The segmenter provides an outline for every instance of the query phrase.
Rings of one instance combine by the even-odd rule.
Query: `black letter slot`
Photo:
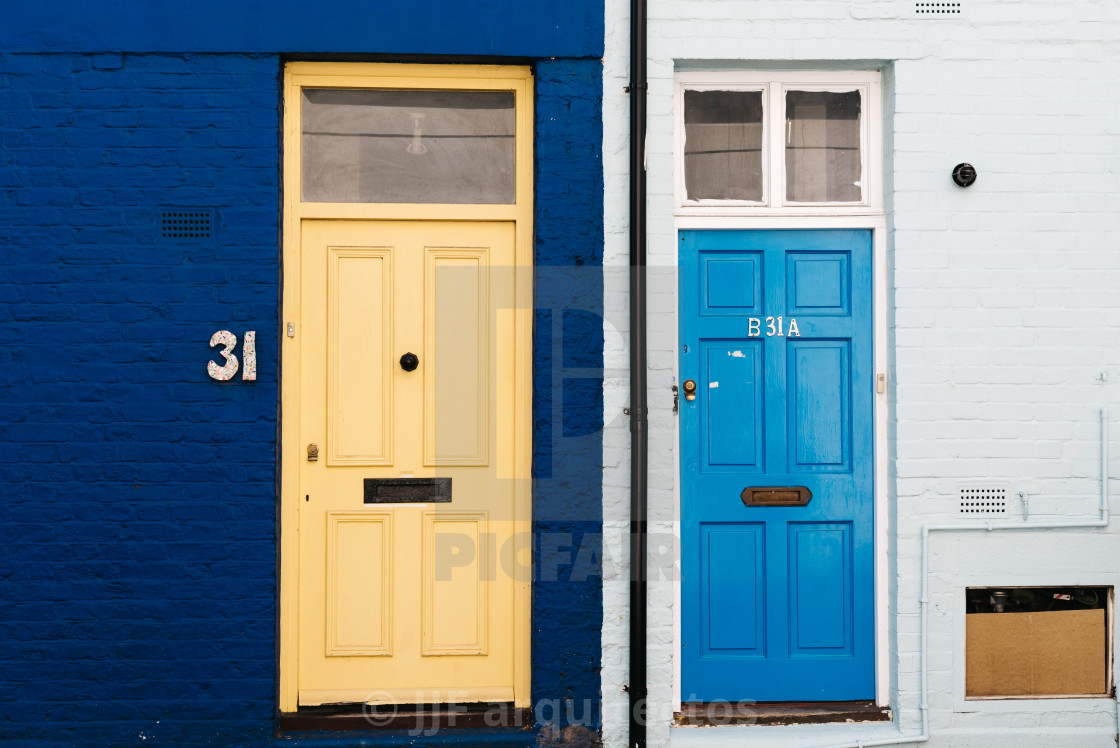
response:
[[[452,499],[452,479],[448,477],[437,478],[364,479],[364,504],[390,503],[449,503]]]

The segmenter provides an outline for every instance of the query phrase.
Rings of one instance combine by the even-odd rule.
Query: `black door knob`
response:
[[[415,354],[408,352],[401,356],[399,362],[402,369],[407,372],[411,372],[417,368],[419,364],[419,359]]]

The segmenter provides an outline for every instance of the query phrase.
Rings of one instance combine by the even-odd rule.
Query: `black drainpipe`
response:
[[[630,365],[631,494],[630,551],[631,576],[629,609],[630,617],[628,694],[629,698],[629,748],[646,748],[647,654],[647,532],[648,512],[647,489],[648,435],[646,317],[646,173],[645,169],[647,84],[646,63],[646,0],[631,0],[630,57],[630,190],[629,237]]]

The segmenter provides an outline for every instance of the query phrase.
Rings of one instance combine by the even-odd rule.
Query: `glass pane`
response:
[[[787,200],[797,202],[858,202],[862,200],[860,139],[860,120],[861,110],[860,91],[842,92],[789,91],[786,95],[786,166]]]
[[[763,108],[761,91],[699,91],[685,90],[684,95],[684,124],[685,130],[684,163],[686,195],[689,200],[717,199],[756,201],[763,200],[762,157]]]
[[[304,89],[302,116],[302,195],[306,202],[469,203],[512,204],[515,200],[515,132],[514,93],[504,92]]]

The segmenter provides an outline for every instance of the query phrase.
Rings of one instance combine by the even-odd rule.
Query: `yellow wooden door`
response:
[[[519,532],[528,516],[527,494],[514,463],[515,405],[529,382],[519,381],[515,333],[515,227],[512,221],[303,220],[300,229],[299,486],[298,705],[340,703],[454,703],[479,701],[526,702],[527,679],[516,651],[526,643],[519,612],[528,584],[527,541]],[[450,502],[425,501],[433,487],[400,486],[399,478],[450,478]],[[419,360],[410,372],[401,357],[411,353]]]

